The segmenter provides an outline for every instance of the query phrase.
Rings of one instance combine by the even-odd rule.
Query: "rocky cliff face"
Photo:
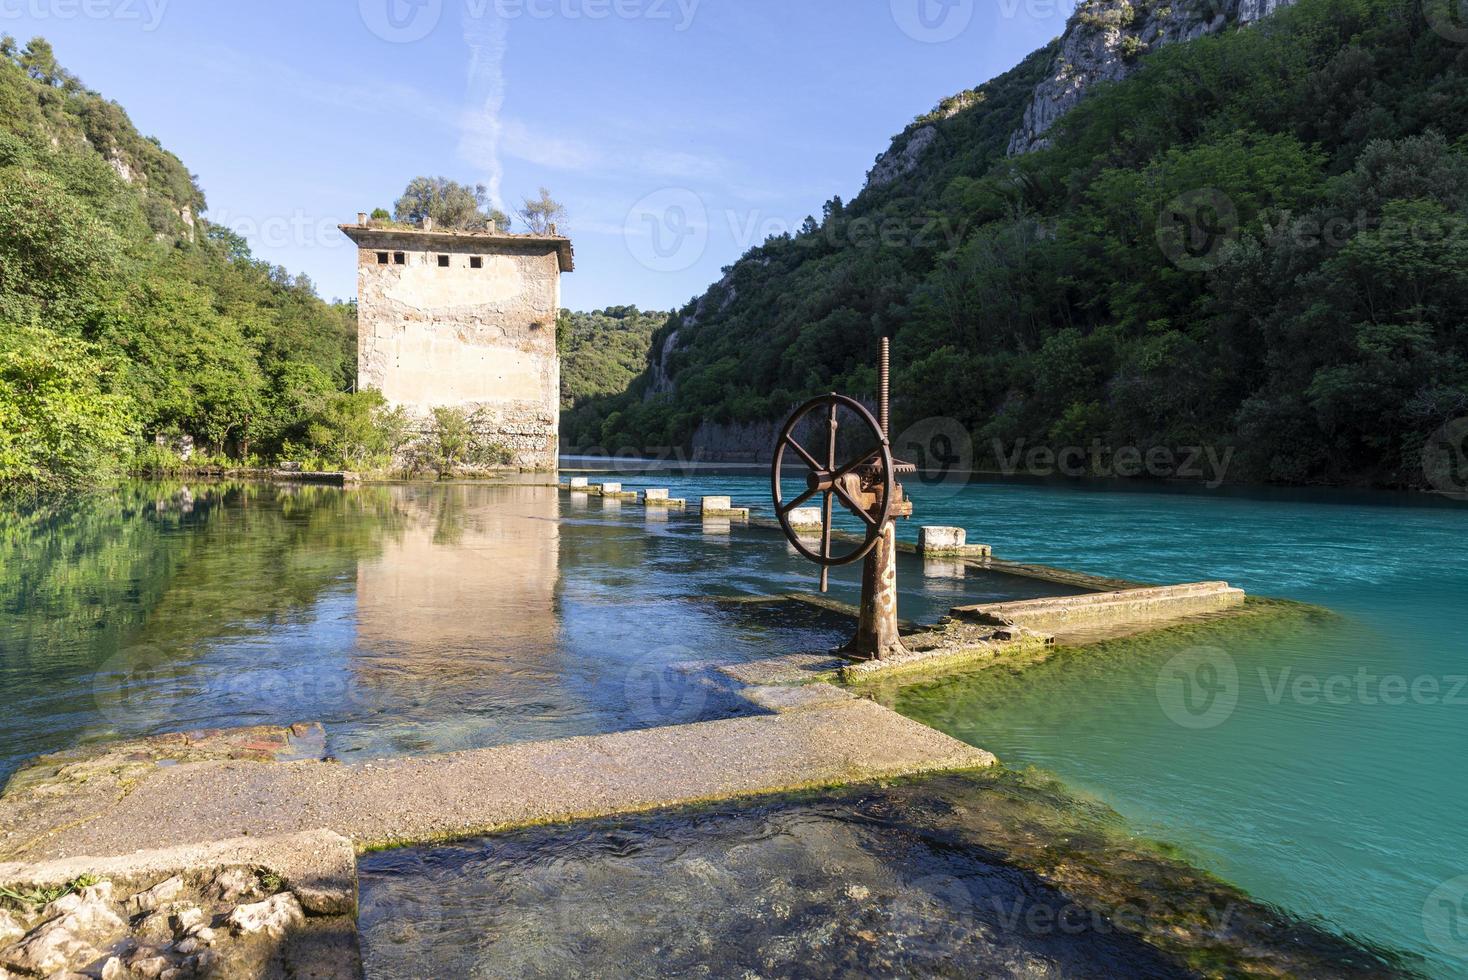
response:
[[[1021,127],[1010,140],[1010,156],[1048,147],[1048,133],[1055,123],[1081,100],[1094,83],[1122,79],[1136,69],[1140,56],[1161,46],[1216,33],[1234,24],[1254,23],[1293,0],[1136,0],[1085,0],[1072,15],[1048,77],[1038,85]]]

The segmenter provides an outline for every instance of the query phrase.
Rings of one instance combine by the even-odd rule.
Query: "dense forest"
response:
[[[0,42],[0,484],[44,489],[99,482],[125,468],[167,468],[179,458],[154,444],[191,436],[205,453],[271,458],[287,450],[340,456],[371,451],[376,396],[346,394],[355,380],[355,308],[322,302],[310,281],[253,258],[243,238],[202,218],[207,204],[193,177],[175,156],[137,132],[123,108],[88,89],[58,63],[49,43],[37,38],[22,49],[8,36]]]
[[[563,359],[561,375],[561,403],[564,425],[567,417],[564,413],[574,413],[577,407],[597,397],[624,392],[645,366],[653,335],[668,321],[669,313],[640,311],[636,306],[622,306],[586,313],[563,310],[558,323],[557,341]]]
[[[580,449],[690,445],[702,424],[757,424],[780,416],[805,395],[826,389],[871,394],[878,337],[894,337],[898,428],[919,419],[954,416],[973,436],[980,466],[997,464],[1015,446],[1228,447],[1237,451],[1229,478],[1304,483],[1423,484],[1422,440],[1468,408],[1468,46],[1433,29],[1431,0],[1303,0],[1256,25],[1143,54],[1131,78],[1098,87],[1054,129],[1051,148],[1010,158],[1005,151],[1036,83],[1056,57],[1054,44],[993,81],[947,101],[897,139],[894,153],[923,126],[938,131],[913,171],[869,187],[849,205],[836,198],[798,234],[773,237],[727,270],[724,280],[672,318],[654,337],[648,368],[626,393],[589,400],[568,420],[564,435]]]

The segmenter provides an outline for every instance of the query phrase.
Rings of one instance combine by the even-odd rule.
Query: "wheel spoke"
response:
[[[783,516],[796,509],[816,495],[819,491],[815,489],[809,489],[789,503],[781,507],[779,513]]]
[[[870,526],[876,526],[877,522],[837,483],[832,489],[842,500],[848,508]]]
[[[831,491],[824,492],[822,537],[821,546],[821,554],[824,559],[829,559],[832,533],[833,495]]]
[[[876,447],[864,454],[857,457],[839,469],[833,471],[831,477],[832,481],[837,481],[857,468],[871,460],[875,456],[880,456],[881,448]]]
[[[830,409],[828,428],[827,463],[826,471],[834,470],[836,465],[835,457],[838,425],[838,418],[837,405],[833,402]]]
[[[789,447],[794,449],[810,469],[818,472],[823,471],[827,467],[822,467],[818,461],[793,438],[793,435],[785,435],[785,442]]]

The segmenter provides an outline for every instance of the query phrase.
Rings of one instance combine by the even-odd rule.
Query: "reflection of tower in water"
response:
[[[481,727],[493,726],[506,711],[524,715],[527,705],[557,697],[553,691],[558,630],[554,605],[559,568],[558,498],[555,490],[533,487],[456,485],[394,487],[394,494],[403,525],[401,535],[385,543],[380,558],[360,563],[357,573],[357,650],[353,673],[372,709],[401,714],[404,721],[443,722],[455,717]],[[506,740],[484,730],[468,739],[477,745]]]

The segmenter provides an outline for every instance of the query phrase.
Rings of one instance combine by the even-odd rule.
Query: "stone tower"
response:
[[[560,305],[560,273],[574,270],[573,248],[567,238],[551,235],[519,235],[497,232],[434,231],[431,221],[418,228],[372,222],[362,213],[357,224],[340,228],[358,246],[358,387],[379,389],[390,404],[424,417],[435,407],[458,407],[478,414],[486,434],[514,450],[516,466],[547,470],[557,466],[560,368],[555,336]]]

